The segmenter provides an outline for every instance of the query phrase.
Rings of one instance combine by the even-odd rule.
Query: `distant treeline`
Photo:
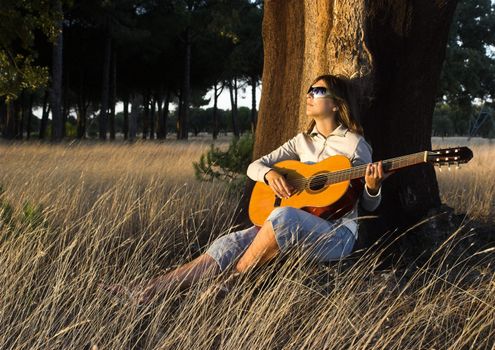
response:
[[[173,0],[161,1],[139,0],[75,0],[29,1],[3,0],[0,4],[0,133],[6,139],[38,138],[59,141],[65,137],[111,139],[120,131],[126,139],[145,138],[165,138],[172,132],[180,139],[187,139],[189,134],[208,129],[215,139],[220,131],[229,130],[237,137],[244,129],[255,130],[257,115],[255,93],[251,95],[251,109],[237,108],[238,91],[249,85],[254,90],[260,83],[263,66],[263,49],[261,31],[263,8],[263,0]],[[437,95],[437,106],[433,116],[432,135],[463,135],[493,137],[495,133],[494,97],[495,88],[495,5],[490,0],[459,0],[452,24]],[[223,90],[229,93],[231,104],[229,113],[217,109],[217,98]],[[199,108],[209,103],[204,98],[208,90],[213,90],[213,108],[204,111]],[[118,102],[124,103],[124,113],[116,114],[115,107]],[[41,120],[36,119],[32,113],[34,109],[41,109]],[[419,85],[411,94],[422,93]],[[179,107],[172,112],[169,107],[172,103]]]
[[[189,132],[189,136],[196,136],[200,133],[206,133],[213,134],[215,128],[212,118],[213,108],[204,109],[200,108],[190,108]],[[226,135],[232,133],[231,111],[218,108],[216,112],[218,116],[217,135],[221,134]],[[251,133],[251,109],[246,107],[239,107],[237,113],[238,129],[240,134]],[[98,138],[99,127],[97,115],[89,115],[87,119],[86,134],[85,138]],[[77,117],[74,113],[70,113],[65,122],[65,134],[67,138],[77,138]],[[149,132],[145,134],[143,128],[143,122],[144,112],[141,106],[137,115],[137,121],[136,138],[147,139],[157,138],[156,133],[152,138]],[[126,127],[124,121],[124,112],[119,112],[115,114],[115,128],[116,138],[121,138],[125,137]],[[178,110],[171,110],[167,119],[168,137],[176,138],[175,131],[178,115]],[[32,131],[30,135],[31,138],[38,138],[41,124],[41,119],[33,115],[31,119],[31,125]],[[48,120],[45,137],[51,139],[51,120]],[[28,137],[24,131],[24,138]]]
[[[58,141],[65,137],[114,139],[117,132],[122,132],[125,138],[135,139],[139,133],[144,138],[164,138],[172,131],[180,139],[186,139],[189,132],[208,130],[216,137],[219,132],[229,129],[237,136],[245,129],[254,130],[256,123],[256,94],[250,96],[252,108],[239,110],[237,104],[239,91],[249,85],[254,92],[260,81],[263,63],[263,52],[261,34],[262,2],[246,0],[174,0],[160,1],[138,0],[55,0],[46,2],[5,0],[0,5],[0,122],[0,132],[7,139],[36,138]],[[229,92],[231,105],[229,114],[217,109],[217,98],[223,90]],[[213,90],[213,108],[206,112],[198,108],[209,103],[204,97],[209,90]],[[123,102],[124,112],[120,115],[115,112],[117,102]],[[35,108],[41,109],[41,120],[37,119],[32,113]],[[178,106],[176,113],[169,110],[172,103]]]

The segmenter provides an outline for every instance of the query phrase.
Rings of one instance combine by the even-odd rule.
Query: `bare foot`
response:
[[[109,294],[117,296],[125,296],[130,298],[132,297],[131,292],[131,290],[127,287],[120,284],[112,284],[98,283],[98,288],[108,293]]]
[[[201,298],[213,299],[216,301],[223,299],[231,292],[235,284],[240,277],[241,273],[235,272],[228,275],[225,279],[210,286],[201,294]]]
[[[139,286],[133,290],[132,295],[133,301],[137,303],[138,304],[146,304],[150,302],[157,292],[157,287],[156,283],[150,283],[144,286]]]

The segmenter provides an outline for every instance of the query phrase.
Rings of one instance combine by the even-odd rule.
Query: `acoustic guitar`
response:
[[[294,160],[281,161],[271,167],[285,177],[286,181],[294,187],[294,193],[287,199],[278,197],[269,186],[262,182],[257,181],[252,191],[249,206],[249,216],[252,223],[257,226],[261,226],[274,208],[286,206],[302,209],[325,219],[337,219],[341,217],[353,208],[361,193],[364,188],[364,181],[366,164],[352,167],[349,159],[342,155],[336,155],[314,164],[307,164]],[[420,152],[393,158],[382,161],[384,171],[389,172],[422,163],[432,163],[439,168],[454,165],[459,168],[460,164],[467,163],[474,155],[468,147],[457,147]]]

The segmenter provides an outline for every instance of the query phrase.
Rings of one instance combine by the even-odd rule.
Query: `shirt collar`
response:
[[[346,133],[349,130],[342,124],[338,124],[340,125],[331,132],[331,133],[328,137],[332,136],[333,135],[344,137]],[[322,135],[320,136],[325,137],[318,132],[317,128],[315,124],[310,134],[313,137],[317,135]]]

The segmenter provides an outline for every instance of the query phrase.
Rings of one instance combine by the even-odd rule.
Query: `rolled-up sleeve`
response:
[[[357,146],[351,161],[352,166],[356,166],[371,163],[372,161],[372,149],[370,145],[366,142],[364,138],[361,138]],[[369,193],[366,185],[364,185],[364,189],[362,193],[360,202],[363,208],[368,211],[374,211],[379,205],[381,201],[381,185],[377,194],[373,195]],[[364,178],[362,180],[364,183]]]
[[[268,171],[272,169],[271,166],[278,162],[285,160],[298,160],[299,158],[296,149],[296,142],[297,135],[270,153],[252,162],[248,167],[247,172],[247,176],[253,180],[256,181],[264,182],[264,176]]]

